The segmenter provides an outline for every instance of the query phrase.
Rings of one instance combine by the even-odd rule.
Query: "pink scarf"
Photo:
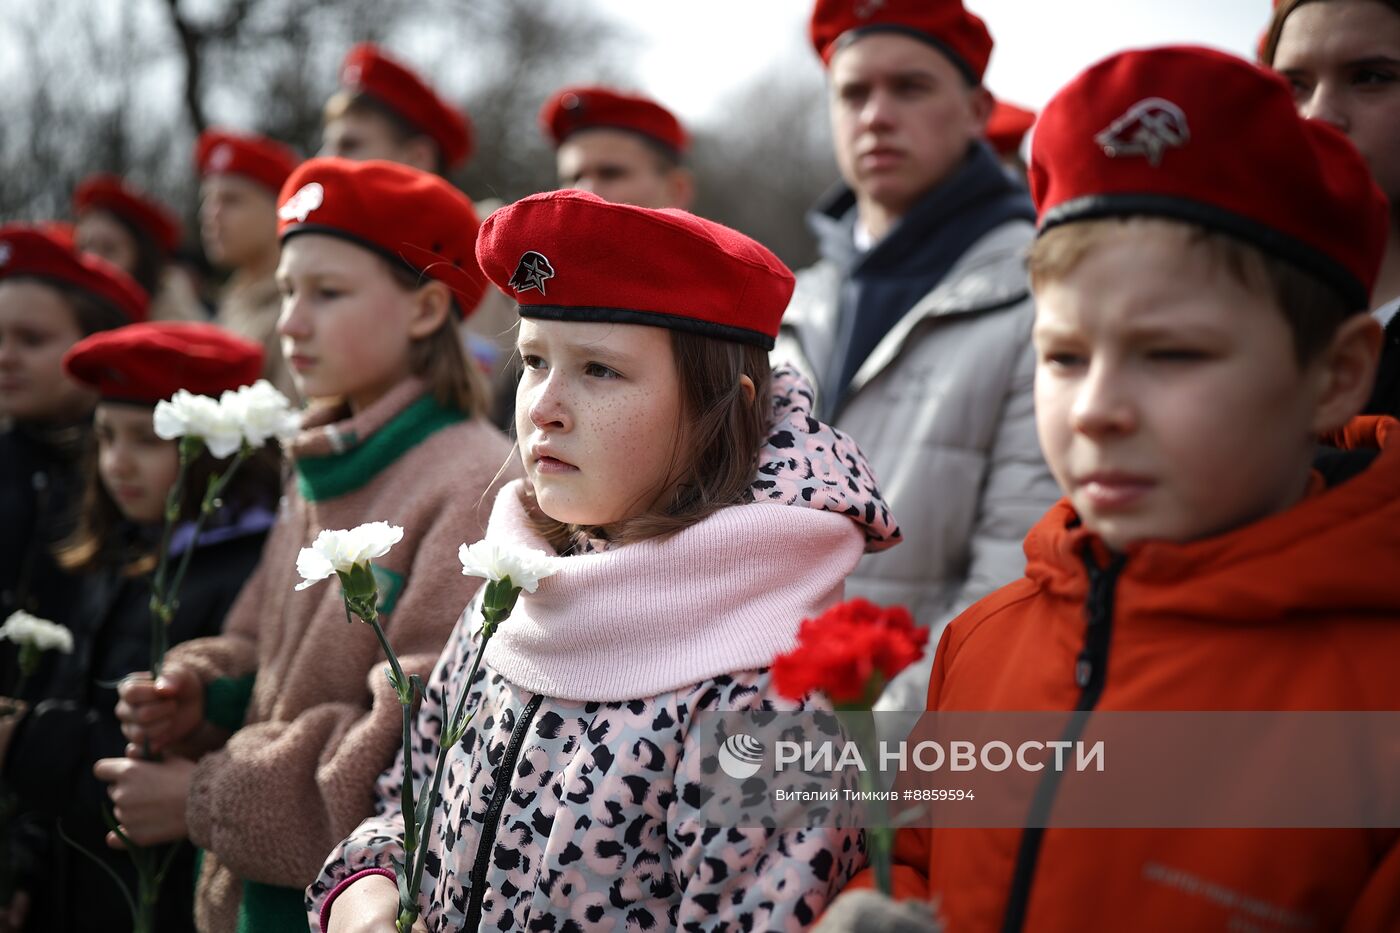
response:
[[[519,687],[555,698],[582,701],[616,701],[644,698],[681,688],[721,674],[768,667],[775,656],[793,648],[799,624],[842,599],[843,581],[862,556],[866,537],[854,521],[830,511],[761,502],[728,507],[671,536],[563,559],[561,570],[541,582],[536,594],[522,593],[515,610],[489,643],[484,662]],[[498,494],[486,538],[553,552],[549,545],[531,529],[519,499],[520,481],[514,481]]]

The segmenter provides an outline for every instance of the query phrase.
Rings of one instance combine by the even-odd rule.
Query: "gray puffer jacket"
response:
[[[928,655],[890,684],[879,709],[924,710],[933,649],[944,625],[970,604],[1024,573],[1023,537],[1060,494],[1040,452],[1033,412],[1034,353],[1029,339],[1034,313],[1025,270],[1025,255],[1034,234],[1030,222],[1005,222],[972,244],[937,286],[914,305],[882,339],[856,373],[834,425],[854,438],[866,453],[882,493],[900,519],[906,545],[886,554],[867,554],[847,581],[848,596],[861,596],[881,604],[903,604],[932,629]],[[813,362],[830,359],[836,336],[840,271],[825,259],[801,273],[772,358],[786,360],[813,379],[820,374]]]

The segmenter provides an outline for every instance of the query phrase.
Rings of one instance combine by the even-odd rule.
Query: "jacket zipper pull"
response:
[[[1093,671],[1093,665],[1092,661],[1088,656],[1087,652],[1081,652],[1075,663],[1074,672],[1074,679],[1077,686],[1082,690],[1087,687],[1092,677]]]

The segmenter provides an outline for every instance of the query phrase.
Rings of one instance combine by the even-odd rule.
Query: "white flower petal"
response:
[[[71,631],[63,626],[46,619],[39,618],[22,610],[18,610],[10,615],[0,629],[0,640],[8,640],[20,645],[29,645],[40,651],[56,650],[62,653],[71,653],[73,649],[73,640]]]
[[[258,380],[254,385],[241,387],[237,390],[225,392],[220,400],[220,405],[233,423],[237,425],[244,439],[251,446],[261,446],[273,438],[284,441],[294,437],[300,428],[300,415],[293,410],[290,401],[266,380]]]
[[[482,578],[491,581],[499,581],[508,576],[513,584],[530,593],[536,592],[539,581],[553,574],[559,567],[558,559],[538,549],[529,549],[487,540],[481,540],[469,546],[464,544],[459,548],[459,559],[463,566],[463,574]]]
[[[338,572],[349,572],[353,566],[370,562],[387,554],[403,537],[403,528],[380,521],[364,524],[348,530],[322,530],[310,546],[299,551],[296,568],[305,580],[295,588],[303,589]]]

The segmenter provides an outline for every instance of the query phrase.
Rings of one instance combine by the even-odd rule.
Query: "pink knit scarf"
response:
[[[609,551],[566,557],[561,570],[541,582],[535,594],[522,593],[515,610],[489,643],[484,662],[516,685],[551,697],[581,701],[617,701],[650,697],[725,673],[767,667],[775,656],[792,649],[801,620],[815,616],[842,598],[844,579],[861,557],[866,540],[852,520],[829,511],[760,502],[729,507],[666,539],[636,542]],[[498,494],[486,537],[551,552],[549,544],[530,528],[519,498],[520,481],[513,482]]]

